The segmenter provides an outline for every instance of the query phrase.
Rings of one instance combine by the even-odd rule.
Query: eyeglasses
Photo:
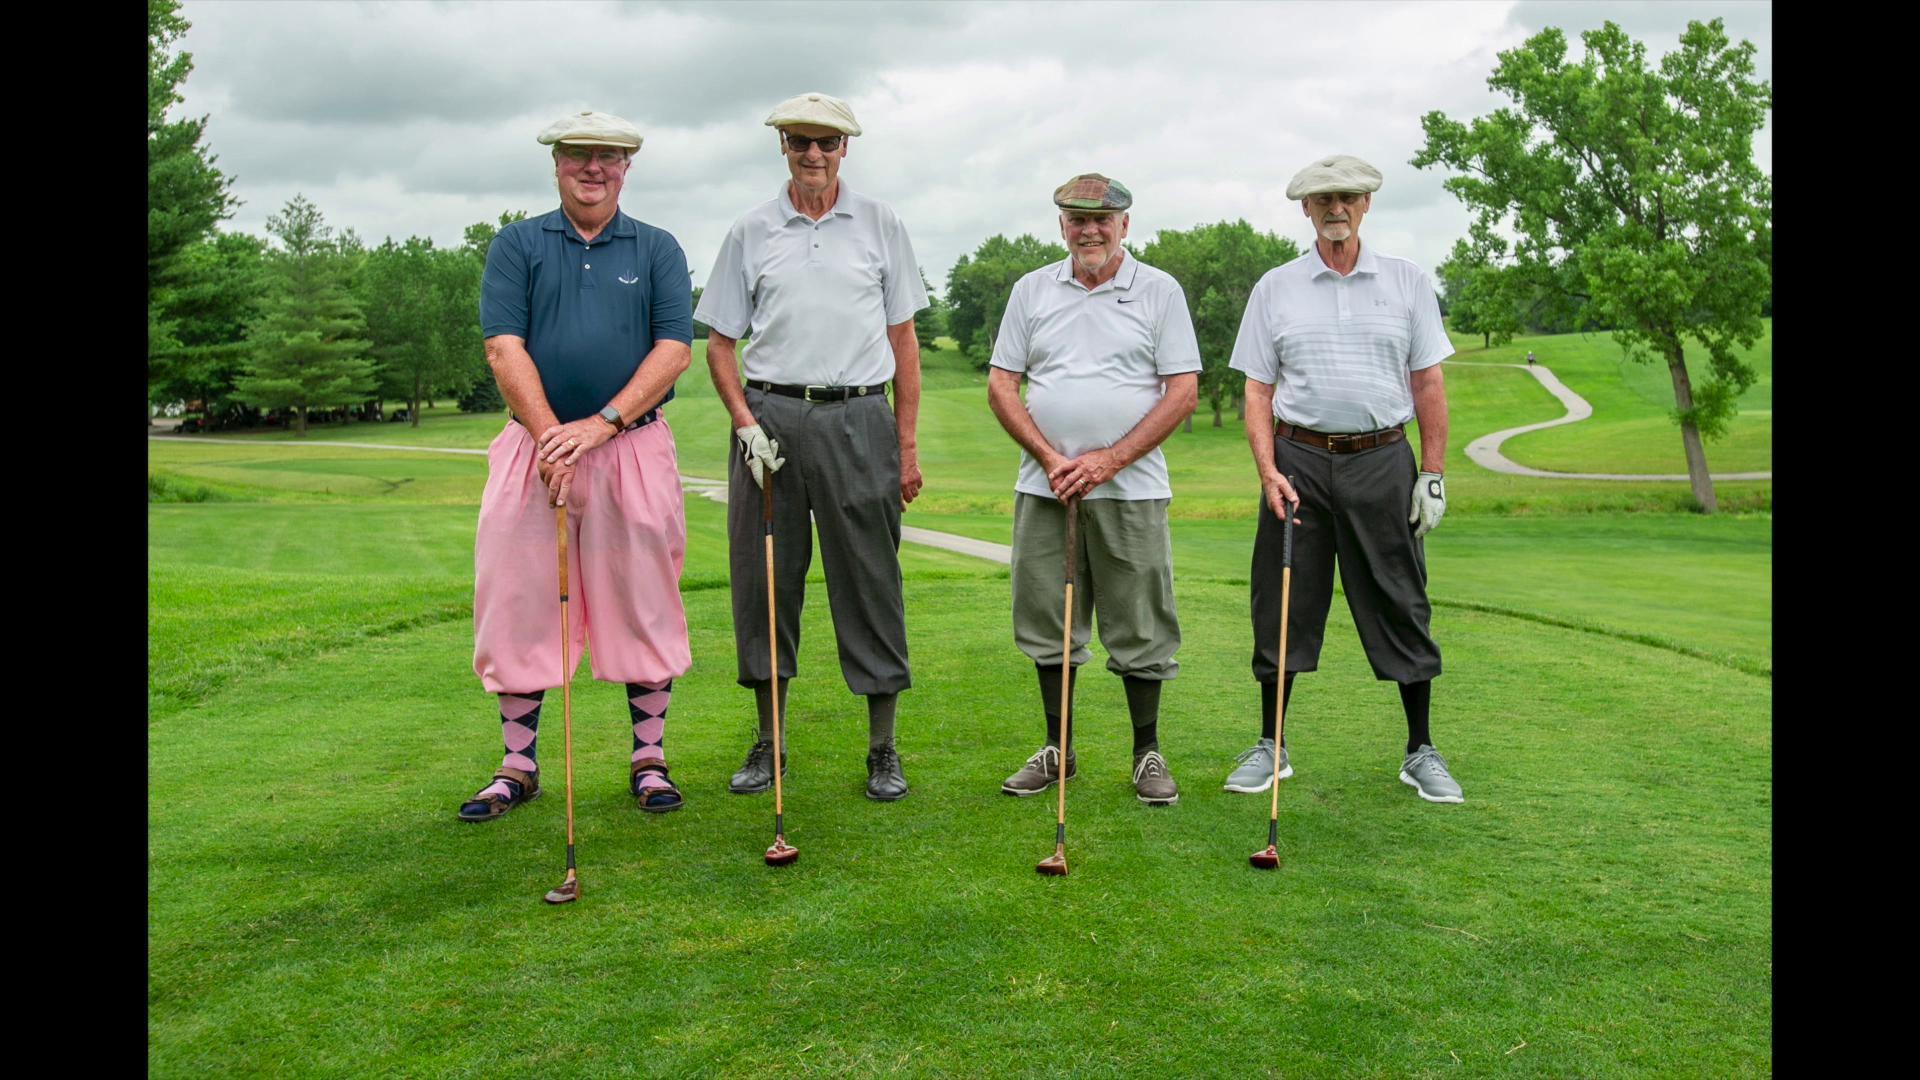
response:
[[[608,169],[620,168],[628,163],[627,151],[616,149],[602,149],[595,151],[573,146],[561,146],[558,151],[560,155],[576,166],[585,167],[591,162]]]
[[[795,154],[806,154],[810,145],[817,145],[825,153],[833,153],[840,148],[844,136],[838,134],[824,137],[812,138],[796,134],[786,134],[785,139],[788,150]]]

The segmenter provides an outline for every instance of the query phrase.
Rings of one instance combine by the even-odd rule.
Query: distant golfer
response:
[[[1130,257],[1121,245],[1128,232],[1131,194],[1120,182],[1093,172],[1074,177],[1052,193],[1069,258],[1026,274],[1012,289],[991,359],[989,397],[994,414],[1023,450],[1016,487],[1011,577],[1016,644],[1037,666],[1048,740],[1001,788],[1020,797],[1043,792],[1061,778],[1061,678],[1072,695],[1073,671],[1062,672],[1065,499],[1082,499],[1070,663],[1076,668],[1091,656],[1086,644],[1096,612],[1109,670],[1123,679],[1134,735],[1132,778],[1138,799],[1154,806],[1178,802],[1178,788],[1158,747],[1157,724],[1161,684],[1177,675],[1180,634],[1174,600],[1168,510],[1172,492],[1161,444],[1196,407],[1201,356],[1182,288],[1172,276]],[[1067,746],[1066,776],[1077,773],[1077,755]],[[1024,405],[1018,392],[1023,378],[1029,386]]]
[[[1526,357],[1527,363],[1529,366],[1533,366],[1536,362],[1535,353],[1531,350],[1529,350]]]
[[[1446,507],[1443,476],[1448,414],[1440,361],[1452,353],[1429,276],[1409,261],[1362,247],[1359,227],[1383,178],[1376,168],[1353,156],[1337,155],[1312,163],[1293,178],[1286,191],[1313,224],[1317,239],[1305,255],[1265,274],[1249,297],[1229,366],[1245,373],[1246,432],[1263,487],[1251,574],[1255,678],[1263,685],[1262,736],[1225,782],[1227,791],[1263,792],[1274,778],[1274,704],[1281,583],[1281,513],[1293,506],[1296,528],[1285,686],[1289,698],[1296,673],[1315,670],[1330,606],[1336,561],[1353,618],[1376,678],[1398,683],[1409,732],[1399,776],[1429,802],[1462,802],[1462,793],[1428,734],[1431,680],[1441,673],[1441,653],[1430,635],[1423,538],[1440,520]],[[1403,425],[1418,418],[1421,464],[1416,465]],[[1280,778],[1293,774],[1285,746],[1280,747]]]
[[[809,92],[781,102],[767,118],[790,175],[773,198],[744,213],[730,228],[706,282],[696,317],[709,327],[708,360],[714,384],[731,418],[740,453],[729,469],[728,506],[731,582],[739,683],[755,690],[760,732],[729,789],[741,794],[765,791],[772,785],[772,694],[779,693],[783,719],[788,680],[794,677],[812,529],[817,526],[842,674],[850,691],[867,699],[869,738],[867,796],[889,802],[909,793],[894,742],[898,693],[911,686],[899,552],[902,510],[922,488],[916,434],[921,372],[913,316],[928,303],[908,233],[890,206],[850,190],[838,175],[852,138],[863,131],[845,101]],[[768,667],[761,485],[773,483],[779,679]]]
[[[626,685],[633,735],[629,789],[646,812],[670,811],[683,804],[664,759],[663,730],[674,680],[691,666],[687,627],[677,586],[685,550],[685,521],[673,439],[660,410],[691,360],[691,292],[687,262],[674,236],[619,212],[618,199],[641,135],[626,119],[591,111],[559,119],[537,137],[551,149],[561,206],[547,214],[507,225],[490,244],[479,306],[487,359],[513,419],[492,442],[476,537],[475,672],[499,698],[506,755],[492,782],[459,809],[462,820],[489,820],[536,796],[541,788],[535,745],[543,692],[559,683],[561,659],[554,503],[568,509],[571,658],[577,666],[583,641],[591,640],[593,677]]]

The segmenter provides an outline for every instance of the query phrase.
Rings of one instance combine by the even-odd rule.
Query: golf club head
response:
[[[1066,876],[1069,872],[1064,852],[1058,851],[1055,854],[1039,862],[1035,868],[1037,872],[1044,875],[1059,876]]]
[[[781,866],[790,864],[796,861],[799,853],[798,849],[787,844],[782,837],[777,837],[775,843],[766,850],[764,858],[767,865],[772,866]]]
[[[1256,868],[1265,869],[1277,869],[1280,863],[1276,848],[1271,846],[1249,856],[1250,865]]]
[[[579,894],[579,884],[575,871],[569,870],[567,877],[561,885],[545,894],[544,901],[550,904],[561,904],[575,901]]]

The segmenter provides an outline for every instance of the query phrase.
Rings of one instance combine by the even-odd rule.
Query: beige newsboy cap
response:
[[[848,105],[838,98],[823,93],[811,92],[790,98],[776,106],[764,122],[768,126],[778,127],[801,124],[832,128],[851,136],[861,135],[862,131]]]
[[[1294,176],[1286,189],[1286,197],[1290,200],[1302,199],[1312,194],[1341,192],[1370,193],[1379,189],[1383,176],[1374,166],[1352,155],[1332,155],[1315,161]]]
[[[540,144],[603,145],[639,150],[643,140],[637,128],[625,119],[609,114],[589,110],[563,117],[549,125],[537,137]]]

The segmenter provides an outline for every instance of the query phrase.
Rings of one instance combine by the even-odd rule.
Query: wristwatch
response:
[[[609,404],[597,414],[599,418],[611,425],[616,432],[623,430],[625,425],[619,410]]]

